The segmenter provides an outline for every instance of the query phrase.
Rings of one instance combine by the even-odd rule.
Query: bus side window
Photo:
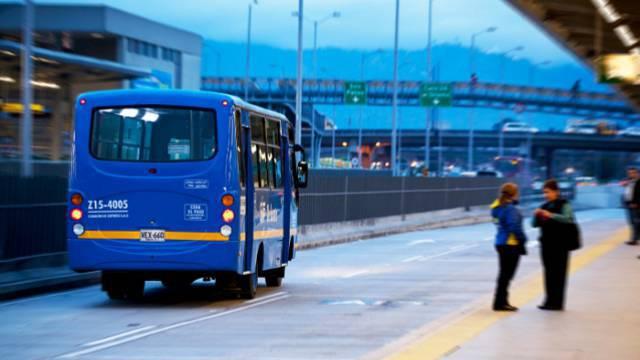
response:
[[[242,146],[242,132],[241,115],[241,111],[235,111],[234,115],[236,135],[236,145],[238,160],[238,172],[240,179],[240,183],[241,187],[245,187],[245,171],[244,158],[244,154]]]
[[[280,151],[281,139],[280,121],[267,119],[266,126],[267,138],[269,149],[269,166],[271,171],[270,175],[271,182],[274,188],[282,188],[282,182],[281,157]]]
[[[267,165],[268,158],[267,151],[267,146],[265,124],[265,119],[253,114],[250,116],[252,140],[252,152],[254,167],[254,183],[256,183],[256,187],[263,188],[270,188],[270,180],[271,175]]]
[[[258,156],[257,145],[253,144],[251,146],[252,158],[253,174],[253,178],[254,188],[258,188],[260,187],[259,166]]]

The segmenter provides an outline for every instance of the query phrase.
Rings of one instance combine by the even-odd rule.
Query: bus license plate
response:
[[[146,230],[142,229],[144,230],[140,230],[140,241],[145,242],[164,242],[165,240],[165,230],[159,230],[155,229],[151,230]]]

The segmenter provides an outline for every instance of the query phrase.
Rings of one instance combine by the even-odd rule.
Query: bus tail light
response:
[[[222,204],[226,207],[231,207],[234,203],[234,198],[232,195],[228,194],[227,194],[222,197]]]
[[[71,203],[76,206],[80,206],[82,204],[83,200],[83,199],[82,195],[78,193],[74,193],[71,197]]]
[[[225,223],[230,223],[234,220],[235,216],[233,210],[229,209],[225,209],[222,214],[222,218]]]
[[[78,208],[75,208],[70,211],[70,216],[72,220],[78,221],[82,219],[83,215],[83,214],[82,210]]]

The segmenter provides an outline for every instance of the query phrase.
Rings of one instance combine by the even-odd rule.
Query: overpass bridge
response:
[[[615,152],[640,152],[640,138],[632,137],[574,134],[570,134],[559,132],[523,133],[503,133],[501,138],[500,133],[496,131],[476,131],[474,137],[475,148],[498,148],[502,139],[503,148],[519,148],[531,146],[531,155],[539,160],[546,166],[548,178],[552,176],[554,157],[557,150],[565,150]],[[468,146],[469,132],[464,130],[452,130],[440,131],[436,130],[431,133],[431,146],[439,146],[443,148],[464,148]],[[402,130],[401,135],[402,149],[423,149],[425,144],[425,134],[423,129]],[[362,131],[362,145],[372,147],[379,143],[386,144],[391,142],[390,131],[386,129]],[[358,129],[338,130],[335,135],[335,144],[341,144],[345,142],[357,146],[359,133]],[[331,147],[333,141],[332,136],[322,136],[316,145],[326,149]],[[309,132],[305,132],[302,139],[303,145],[308,147],[310,143]],[[436,156],[436,152],[432,152],[432,156]]]
[[[581,117],[604,118],[633,121],[640,120],[640,116],[626,99],[615,93],[583,92],[574,93],[568,89],[511,85],[487,83],[452,82],[452,107],[479,107],[499,109],[511,109],[518,108],[523,111],[555,114]],[[249,101],[262,104],[293,104],[295,100],[295,79],[263,78],[252,78],[249,87]],[[345,81],[333,79],[306,79],[303,83],[303,102],[308,104],[325,105],[344,104]],[[228,93],[239,96],[244,96],[244,79],[232,77],[203,77],[202,82],[202,90]],[[393,81],[381,80],[366,81],[367,91],[367,106],[391,106]],[[399,81],[398,104],[402,106],[419,106],[419,92],[422,81]]]

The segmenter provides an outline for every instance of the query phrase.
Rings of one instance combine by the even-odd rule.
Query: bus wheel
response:
[[[267,287],[279,287],[282,285],[282,281],[285,276],[285,269],[286,268],[282,267],[277,269],[271,270],[265,272],[265,279]]]
[[[241,296],[246,299],[251,299],[255,298],[257,289],[258,277],[257,271],[250,274],[245,275],[241,275],[240,278]]]
[[[103,272],[101,281],[102,283],[102,289],[107,292],[108,297],[113,300],[124,300],[139,299],[143,297],[145,283],[143,279],[127,277],[126,274],[119,274],[105,273]]]

